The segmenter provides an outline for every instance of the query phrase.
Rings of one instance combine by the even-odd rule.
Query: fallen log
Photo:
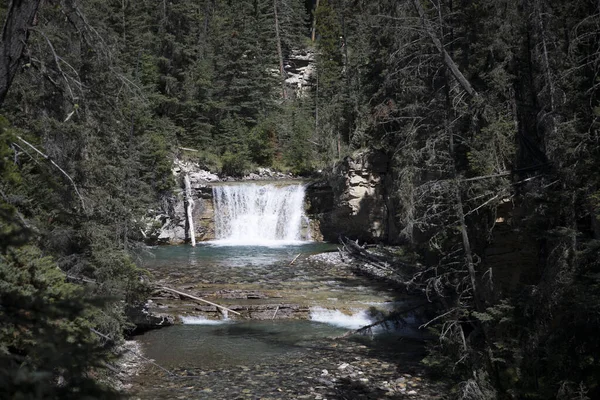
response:
[[[295,256],[293,260],[290,262],[289,266],[293,265],[293,264],[298,258],[301,254],[300,252],[299,254]]]
[[[422,307],[430,303],[423,303],[416,306],[410,307],[410,308],[395,312],[392,313],[386,317],[373,323],[354,330],[349,331],[342,335],[336,338],[345,338],[352,335],[357,334],[361,334],[375,327],[386,323],[392,321],[400,321],[406,325],[407,323],[401,316],[409,312],[413,311]]]
[[[382,269],[390,270],[390,266],[388,261],[382,257],[373,254],[366,249],[361,247],[357,242],[341,237],[340,241],[345,251],[352,256],[375,266]]]
[[[235,314],[241,316],[241,314],[240,313],[223,306],[220,305],[201,298],[188,294],[174,289],[162,286],[161,286],[157,288],[164,290],[172,292],[177,294],[181,296],[188,297],[194,300],[195,300],[209,304],[223,310],[227,310],[227,311]]]
[[[350,255],[358,259],[385,270],[393,270],[392,265],[396,265],[409,268],[415,266],[401,261],[396,257],[389,255],[380,255],[372,253],[366,248],[359,245],[357,241],[353,241],[345,237],[340,236],[339,241],[343,245],[343,249]]]

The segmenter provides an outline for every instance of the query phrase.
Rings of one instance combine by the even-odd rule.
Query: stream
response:
[[[228,311],[159,288],[147,302],[151,314],[176,320],[176,325],[143,333],[135,338],[144,355],[154,361],[143,366],[132,379],[129,392],[135,399],[316,399],[442,398],[443,385],[426,378],[420,361],[424,355],[424,333],[418,329],[419,323],[415,315],[405,315],[402,323],[374,328],[365,335],[351,335],[351,331],[380,320],[395,309],[410,307],[413,300],[386,285],[356,274],[342,261],[335,245],[310,241],[306,234],[302,185],[243,185],[213,187],[217,240],[201,243],[197,246],[167,246],[150,248],[143,256],[145,266],[155,284],[199,297],[228,308]]]
[[[322,243],[307,243],[272,247],[264,246],[226,246],[202,242],[198,247],[176,246],[151,248],[146,264],[155,280],[238,310],[265,307],[268,315],[250,313],[250,319],[218,313],[198,311],[207,309],[195,302],[179,299],[154,298],[155,309],[179,316],[179,324],[171,327],[150,331],[136,337],[144,354],[174,374],[170,375],[149,363],[133,379],[130,391],[136,399],[321,399],[438,398],[443,391],[434,383],[425,381],[423,369],[419,362],[424,355],[422,335],[414,326],[394,326],[376,331],[373,335],[340,337],[349,331],[371,323],[381,313],[407,301],[396,297],[395,292],[347,270],[342,264],[328,261],[338,253],[329,253],[335,246]],[[294,304],[300,311],[285,315],[277,313],[277,305]],[[290,261],[300,254],[292,266]]]

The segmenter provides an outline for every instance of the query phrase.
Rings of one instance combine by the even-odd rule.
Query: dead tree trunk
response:
[[[192,196],[189,174],[186,171],[184,177],[185,193],[186,215],[187,216],[188,228],[189,235],[192,247],[196,246],[195,232],[193,220],[193,216],[192,214],[194,206],[194,202]]]
[[[29,29],[32,25],[41,0],[12,0],[9,4],[2,32],[2,37],[0,45],[0,106],[5,98],[14,77],[19,68],[21,58],[25,49],[29,33]]]
[[[483,303],[482,303],[477,282],[477,278],[473,254],[470,240],[468,234],[463,205],[462,196],[460,192],[460,182],[457,177],[454,186],[457,216],[458,216],[459,229],[461,233],[461,237],[466,261],[467,270],[470,278],[476,309],[481,312],[483,309]]]
[[[442,56],[444,63],[466,92],[473,97],[477,97],[479,95],[462,73],[456,64],[445,49],[441,41],[437,36],[434,29],[425,14],[425,11],[419,0],[413,0],[413,3],[418,13],[425,30]]]
[[[319,6],[319,0],[316,0],[316,2],[313,11],[313,18],[312,27],[311,38],[312,42],[315,42],[316,38],[316,27],[317,21],[316,16],[316,12]]]
[[[284,63],[282,50],[280,34],[278,13],[277,0],[273,0],[274,15],[275,23],[275,28],[277,49],[279,61],[279,66],[281,79],[282,89],[282,95],[284,100],[287,100],[287,92],[286,88],[285,83],[286,76],[284,68]]]

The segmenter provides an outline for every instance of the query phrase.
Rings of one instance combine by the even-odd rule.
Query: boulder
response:
[[[156,241],[160,244],[179,244],[184,243],[186,237],[185,234],[185,228],[180,225],[172,225],[170,221],[162,227]]]
[[[125,313],[129,321],[135,325],[135,333],[139,333],[153,329],[155,329],[173,325],[175,322],[175,317],[168,315],[164,315],[154,314],[149,311],[147,303],[136,306],[130,306],[125,308]]]

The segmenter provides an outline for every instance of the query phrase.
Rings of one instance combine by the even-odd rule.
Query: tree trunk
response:
[[[477,97],[479,95],[462,73],[456,64],[445,49],[440,40],[436,35],[434,29],[431,25],[425,14],[425,12],[419,0],[413,0],[413,3],[420,17],[425,30],[442,56],[444,64],[448,67],[452,74],[467,93],[473,97]]]
[[[464,213],[462,197],[460,190],[460,181],[457,176],[454,186],[457,216],[459,221],[459,225],[466,262],[467,269],[472,287],[476,310],[480,312],[484,310],[483,304],[477,283],[477,279],[473,254],[469,237]]]
[[[316,0],[316,3],[313,12],[313,18],[312,27],[311,38],[312,42],[315,42],[316,38],[316,22],[317,24],[316,17],[316,12],[319,6],[319,0]]]
[[[279,66],[281,78],[282,88],[282,95],[284,100],[288,99],[285,83],[286,76],[284,68],[284,63],[281,43],[279,25],[278,11],[277,4],[277,0],[273,0],[274,15],[275,23],[275,28],[277,49],[279,61]]]
[[[33,23],[38,8],[41,0],[12,0],[8,7],[2,33],[2,41],[0,44],[0,105],[2,104],[17,71],[19,69],[20,61],[27,43],[29,28]]]
[[[188,230],[191,243],[192,247],[196,246],[195,232],[192,213],[194,206],[194,202],[192,196],[189,174],[186,172],[184,176],[185,193],[186,213],[188,225]]]

